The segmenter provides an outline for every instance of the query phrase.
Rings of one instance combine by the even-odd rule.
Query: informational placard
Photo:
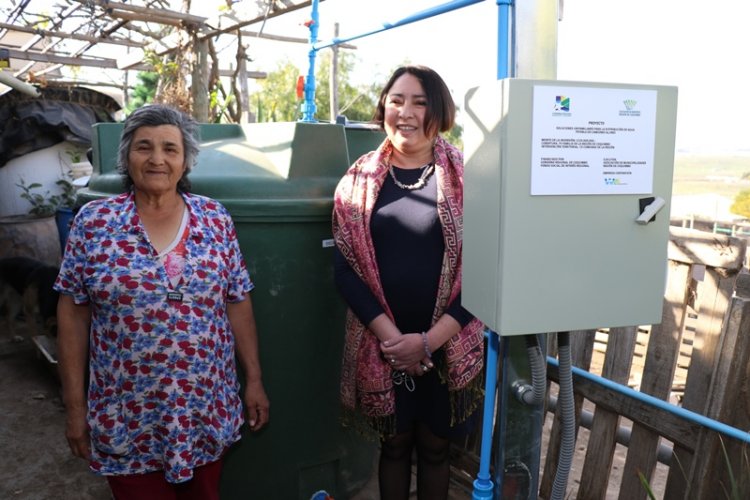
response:
[[[531,195],[651,194],[653,186],[657,92],[653,90],[622,88],[572,87],[548,85],[535,85],[533,93]]]

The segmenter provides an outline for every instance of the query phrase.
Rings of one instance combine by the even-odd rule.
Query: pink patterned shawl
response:
[[[336,190],[333,221],[333,232],[336,244],[352,268],[370,288],[389,316],[393,319],[384,297],[370,232],[370,222],[373,208],[388,171],[393,148],[389,140],[385,139],[378,149],[359,158],[340,181]],[[359,409],[375,428],[383,433],[389,434],[394,431],[395,400],[390,367],[381,356],[378,339],[359,320],[350,309],[347,314],[341,385],[342,402],[347,410]],[[435,169],[438,186],[437,208],[445,239],[445,250],[433,320],[433,325],[461,289],[462,204],[463,200],[463,162],[462,153],[439,136],[434,147]],[[441,378],[447,381],[451,396],[452,422],[460,422],[471,414],[482,396],[482,378],[483,360],[483,325],[475,318],[443,346],[448,364],[441,373]]]

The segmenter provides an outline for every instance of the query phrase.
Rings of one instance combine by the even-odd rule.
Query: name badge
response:
[[[170,301],[175,301],[182,302],[183,298],[183,294],[179,292],[168,292],[167,295],[167,299]]]

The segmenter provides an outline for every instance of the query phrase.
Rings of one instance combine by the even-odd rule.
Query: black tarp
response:
[[[93,124],[101,122],[115,122],[114,114],[121,108],[116,101],[107,95],[87,88],[66,86],[40,88],[41,96],[33,97],[14,90],[0,96],[0,168],[10,160],[54,145],[65,140],[88,149],[91,145],[91,128]]]

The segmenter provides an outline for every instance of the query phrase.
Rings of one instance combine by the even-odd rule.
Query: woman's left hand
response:
[[[403,371],[408,374],[414,377],[424,376],[427,372],[433,368],[433,365],[429,358],[425,358],[418,363],[407,368]]]
[[[386,360],[395,370],[404,371],[413,375],[410,371],[418,372],[424,370],[420,365],[431,368],[432,362],[426,357],[421,333],[410,333],[381,343],[381,351]]]
[[[269,421],[270,415],[270,403],[266,395],[263,385],[261,381],[257,381],[247,383],[244,393],[244,399],[247,410],[247,419],[249,427],[253,431],[259,430]]]

